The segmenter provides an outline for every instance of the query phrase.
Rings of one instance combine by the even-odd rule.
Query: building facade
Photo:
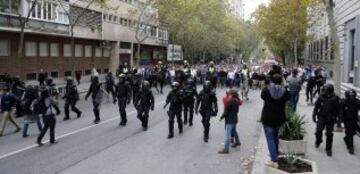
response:
[[[0,74],[7,73],[14,75],[20,75],[22,79],[28,80],[32,80],[36,79],[41,69],[53,78],[60,78],[73,75],[75,71],[85,75],[90,75],[93,68],[97,69],[99,73],[107,73],[109,70],[114,72],[120,63],[125,62],[131,63],[134,59],[134,55],[137,47],[136,30],[138,15],[133,11],[142,10],[145,4],[140,0],[109,0],[105,7],[98,4],[88,4],[92,1],[82,0],[3,0],[0,4]],[[146,17],[141,22],[141,28],[143,39],[141,46],[141,59],[147,60],[143,63],[149,63],[154,59],[163,57],[160,53],[166,48],[168,36],[167,30],[154,21],[147,21]],[[22,54],[18,56],[19,43],[20,39],[21,23],[24,23],[24,45],[22,50]],[[71,35],[74,39],[74,44],[71,44]],[[24,22],[28,15],[30,20]]]
[[[356,88],[360,88],[360,69],[359,65],[360,59],[360,1],[351,1],[335,0],[335,19],[337,24],[338,34],[340,41],[340,45],[339,45],[342,64],[342,82],[348,86],[352,86]],[[319,6],[309,10],[311,15],[310,26],[311,26],[308,30],[308,35],[314,38],[306,44],[305,53],[305,62],[312,64],[321,64],[326,66],[331,72],[334,68],[334,60],[330,35],[330,30],[328,26],[328,20],[324,6]]]

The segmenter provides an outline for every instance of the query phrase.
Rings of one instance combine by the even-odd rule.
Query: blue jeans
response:
[[[240,143],[238,135],[236,129],[236,124],[225,124],[225,145],[224,150],[227,150],[228,152],[230,145],[230,140],[232,134],[235,138],[235,143]]]
[[[278,149],[279,143],[278,132],[278,128],[272,127],[267,126],[263,125],[266,139],[267,141],[268,148],[270,155],[271,160],[275,162],[278,160]]]
[[[23,128],[23,136],[27,135],[28,127],[29,127],[29,123],[24,123]],[[42,129],[42,124],[40,120],[41,119],[36,119],[36,123],[39,130],[40,133]]]
[[[292,109],[295,113],[297,105],[297,104],[299,100],[299,91],[289,91],[290,95],[290,101]]]

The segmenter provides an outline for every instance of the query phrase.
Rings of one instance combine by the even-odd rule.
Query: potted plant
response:
[[[286,114],[287,120],[279,129],[279,152],[282,154],[288,154],[305,155],[306,149],[306,141],[304,140],[305,130],[305,126],[306,122],[305,120],[305,116],[301,116],[297,113],[293,111],[292,110],[289,104],[287,104],[286,109]]]
[[[278,168],[274,168],[268,167],[265,169],[273,171],[267,173],[289,174],[291,173],[294,174],[317,174],[319,173],[318,170],[316,163],[312,161],[305,159],[299,157],[294,154],[292,154],[290,153],[285,155],[279,156],[278,161],[279,166]]]

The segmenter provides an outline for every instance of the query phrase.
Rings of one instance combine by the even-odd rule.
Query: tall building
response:
[[[360,57],[360,1],[349,1],[335,0],[335,10],[334,12],[337,25],[338,35],[340,39],[340,45],[339,45],[342,64],[342,80],[344,86],[351,87],[360,88],[360,66],[359,68]],[[315,64],[321,64],[326,66],[332,72],[334,68],[334,61],[333,52],[331,48],[331,43],[330,30],[328,26],[328,21],[326,12],[324,6],[320,5],[309,10],[310,15],[311,13],[310,27],[306,33],[314,38],[306,44],[304,57],[306,63]]]
[[[131,63],[136,61],[134,57],[137,46],[137,42],[136,36],[142,40],[141,49],[141,58],[140,63],[145,64],[151,63],[156,59],[161,59],[165,53],[168,37],[168,31],[156,21],[156,12],[149,7],[143,8],[145,5],[142,0],[109,0],[106,7],[94,4],[89,4],[90,0],[1,0],[0,7],[0,74],[9,73],[12,75],[19,75],[26,80],[35,80],[41,68],[50,76],[54,78],[59,78],[72,75],[74,72],[80,72],[84,75],[90,75],[91,69],[96,68],[99,73],[107,73],[109,70],[114,72],[121,62],[126,62]],[[29,14],[29,20],[25,23],[24,36],[24,42],[23,55],[18,58],[17,54],[19,46],[20,36],[20,19],[25,20]],[[146,9],[146,14],[138,22],[138,15],[141,9]],[[72,55],[71,38],[72,33],[74,37],[74,51]],[[155,19],[150,19],[147,15],[151,15]],[[33,3],[35,4],[33,10],[30,11]]]
[[[245,19],[244,18],[244,5],[243,0],[228,0],[227,7],[229,11],[229,14],[233,15],[236,19],[241,20]]]

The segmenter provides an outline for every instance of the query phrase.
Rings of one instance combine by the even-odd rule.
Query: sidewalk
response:
[[[360,160],[360,138],[357,136],[354,137],[355,155],[350,155],[347,150],[345,144],[343,140],[344,132],[334,132],[333,153],[333,157],[327,157],[325,150],[325,143],[322,143],[320,147],[317,150],[314,146],[315,138],[314,134],[315,130],[315,123],[312,122],[312,114],[313,106],[308,106],[305,101],[305,96],[302,91],[300,98],[298,106],[298,111],[301,115],[305,115],[307,123],[306,126],[306,131],[305,140],[307,140],[307,150],[305,158],[316,162],[320,174],[337,174],[341,173],[352,174],[358,174],[360,167],[359,168]],[[264,166],[264,162],[268,159],[268,154],[269,154],[263,130],[261,130],[260,138],[258,144],[256,148],[256,153],[254,162],[253,167],[252,174],[273,174],[272,170]],[[325,140],[325,137],[322,138]]]

